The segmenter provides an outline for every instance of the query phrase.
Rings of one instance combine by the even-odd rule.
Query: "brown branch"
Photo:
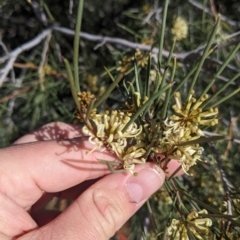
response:
[[[17,58],[21,53],[30,49],[36,46],[52,32],[52,29],[50,28],[48,29],[47,29],[42,32],[33,39],[26,43],[18,47],[7,55],[1,58],[0,59],[0,63],[7,61],[6,65],[0,70],[0,87],[6,80],[6,78],[9,72],[13,67],[13,65]]]
[[[0,71],[0,87],[6,81],[8,73],[10,72],[13,67],[14,63],[19,55],[24,52],[38,45],[42,41],[50,35],[52,31],[56,31],[64,34],[74,36],[75,32],[73,30],[66,28],[57,26],[53,26],[45,30],[38,35],[33,39],[18,47],[14,51],[10,52],[5,56],[0,58],[0,63],[7,62],[4,67]],[[153,58],[157,60],[158,48],[143,44],[133,42],[120,38],[111,37],[99,35],[96,35],[84,32],[80,33],[82,39],[85,39],[90,41],[104,43],[102,44],[109,43],[114,44],[118,47],[119,46],[124,46],[133,49],[139,49],[145,51],[151,51]],[[182,61],[194,55],[200,55],[202,51],[205,47],[205,45],[203,45],[191,51],[180,53],[173,53],[173,55],[177,60]],[[240,31],[239,31],[225,37],[226,40],[240,35]],[[161,54],[165,57],[169,57],[169,51],[163,50]],[[221,45],[217,47],[221,47]]]
[[[217,11],[214,0],[209,0],[210,4],[210,8],[212,13],[215,18],[216,21],[218,13]]]
[[[220,173],[221,179],[222,182],[225,195],[225,199],[227,203],[227,211],[228,215],[232,215],[232,205],[230,197],[230,193],[232,192],[232,185],[227,178],[222,166],[222,161],[221,163],[220,155],[218,151],[212,141],[211,143],[210,141],[209,146],[212,151],[214,157],[217,163],[218,169]]]
[[[210,15],[212,15],[212,14],[211,10],[207,8],[202,4],[196,1],[192,0],[188,0],[189,3],[205,12],[206,13]],[[221,19],[229,24],[229,25],[237,27],[235,26],[239,26],[238,22],[236,21],[234,21],[230,19],[223,15],[221,15]]]
[[[32,87],[37,86],[40,82],[38,81],[36,81],[34,82],[30,85],[23,87],[19,89],[15,90],[11,93],[7,95],[0,99],[0,103],[2,103],[6,102],[15,97],[26,92],[32,88]]]

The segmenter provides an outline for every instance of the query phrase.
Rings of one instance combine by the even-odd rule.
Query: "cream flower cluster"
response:
[[[143,155],[145,154],[144,145],[136,143],[132,146],[130,146],[131,143],[127,140],[132,139],[137,139],[143,129],[140,125],[139,128],[135,122],[131,123],[124,133],[123,130],[124,128],[129,121],[131,117],[131,113],[125,112],[118,110],[113,110],[111,111],[106,111],[103,113],[97,114],[91,119],[93,122],[95,127],[91,130],[86,126],[83,127],[83,131],[85,134],[90,136],[89,140],[92,144],[96,145],[96,148],[104,150],[105,149],[112,151],[117,155],[119,159],[123,161],[123,169],[131,171],[135,168],[135,163],[141,163],[145,162]]]
[[[119,61],[119,65],[116,70],[122,73],[126,72],[132,68],[134,60],[136,60],[137,65],[142,67],[143,68],[147,66],[148,61],[148,57],[146,54],[146,56],[138,49],[136,49],[134,56],[126,57],[125,55],[121,61]]]
[[[182,17],[179,16],[178,18],[177,16],[173,23],[173,27],[172,27],[171,31],[173,35],[176,39],[178,41],[179,41],[187,37],[188,33],[188,24],[186,20]]]
[[[196,164],[197,161],[201,159],[203,148],[196,143],[190,142],[195,140],[204,135],[200,127],[201,125],[212,126],[218,123],[217,117],[218,109],[214,108],[205,109],[201,108],[202,104],[208,99],[208,95],[204,95],[198,99],[193,98],[194,91],[192,91],[185,104],[182,103],[181,96],[179,92],[174,93],[175,103],[173,107],[174,114],[170,115],[165,121],[156,123],[158,127],[154,130],[161,131],[161,137],[157,138],[156,141],[152,141],[154,134],[151,123],[144,120],[144,125],[138,124],[134,121],[128,124],[136,110],[148,101],[147,97],[142,98],[138,92],[134,92],[134,104],[126,104],[128,110],[117,110],[107,111],[97,114],[96,109],[92,109],[89,115],[83,130],[85,134],[90,136],[89,141],[97,146],[92,151],[96,149],[104,150],[106,149],[116,154],[120,160],[121,166],[116,170],[129,170],[132,174],[136,164],[147,162],[146,154],[150,150],[156,154],[160,154],[167,161],[170,159],[176,159],[181,165],[186,174],[190,167]],[[83,112],[76,114],[77,118],[82,119],[86,116],[88,106],[94,97],[93,95],[84,92],[78,95],[81,107]],[[144,136],[148,138],[146,140]]]
[[[175,113],[169,117],[164,121],[163,126],[163,138],[159,139],[158,144],[154,148],[154,152],[163,154],[169,158],[178,160],[181,164],[183,169],[187,174],[187,172],[191,166],[195,165],[198,160],[201,160],[201,156],[204,149],[198,144],[188,144],[187,142],[195,140],[204,135],[203,131],[200,128],[201,125],[212,126],[218,123],[217,117],[218,113],[218,108],[212,108],[205,110],[202,109],[201,106],[209,97],[205,95],[198,99],[193,98],[194,91],[192,91],[187,102],[183,105],[180,93],[176,92],[174,95],[176,104],[172,107]]]
[[[168,227],[168,239],[177,240],[187,240],[191,239],[188,236],[188,231],[192,231],[191,232],[196,238],[200,240],[206,239],[201,236],[204,235],[205,237],[209,235],[210,231],[209,232],[209,228],[212,224],[212,222],[210,218],[202,218],[198,215],[201,214],[208,214],[207,210],[204,209],[198,212],[194,211],[190,213],[189,213],[186,219],[186,223],[179,220],[173,219],[171,223],[170,227]]]

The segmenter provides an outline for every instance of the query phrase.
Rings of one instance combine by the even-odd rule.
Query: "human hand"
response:
[[[99,163],[97,159],[114,160],[115,156],[105,152],[94,152],[87,154],[93,147],[82,134],[81,128],[63,123],[58,122],[45,125],[38,130],[19,139],[14,145],[0,150],[0,240],[11,239],[75,239],[94,240],[109,239],[144,203],[150,196],[162,186],[165,176],[164,172],[154,164],[148,163],[136,166],[137,177],[132,176],[129,172],[111,174],[103,163]],[[61,213],[56,211],[44,210],[44,206],[55,196],[75,201]],[[169,167],[169,172],[174,172],[179,165],[176,161],[172,161]]]

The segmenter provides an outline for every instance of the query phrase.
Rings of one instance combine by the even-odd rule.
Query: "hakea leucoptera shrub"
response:
[[[217,117],[218,113],[218,108],[201,109],[201,105],[209,98],[206,94],[198,99],[193,97],[194,91],[192,91],[186,102],[183,103],[179,92],[174,92],[175,103],[172,107],[172,110],[164,121],[159,124],[159,130],[162,133],[160,138],[156,139],[153,144],[148,140],[153,137],[154,132],[151,128],[151,120],[145,120],[143,124],[139,124],[139,121],[134,121],[128,124],[132,117],[139,107],[149,100],[146,96],[142,101],[139,93],[135,92],[135,104],[126,104],[126,109],[111,110],[102,112],[98,112],[96,108],[88,110],[89,105],[95,99],[94,95],[89,92],[82,92],[78,94],[78,97],[81,108],[81,112],[76,113],[77,118],[85,122],[83,129],[84,133],[89,136],[89,141],[95,146],[92,151],[97,149],[101,151],[107,150],[116,154],[118,165],[111,170],[118,171],[123,171],[127,170],[134,174],[135,165],[154,160],[153,155],[158,156],[163,160],[175,159],[181,164],[183,171],[187,173],[190,167],[194,165],[201,160],[203,149],[198,143],[192,143],[190,142],[197,139],[205,135],[201,129],[202,126],[212,126],[218,123]],[[88,119],[85,118],[88,112]]]

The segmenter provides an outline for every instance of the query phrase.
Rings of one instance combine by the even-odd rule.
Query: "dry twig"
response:
[[[0,63],[2,63],[8,60],[6,64],[0,71],[0,87],[6,80],[6,78],[9,72],[13,67],[13,65],[18,56],[25,51],[26,51],[36,46],[52,32],[52,30],[50,27],[42,32],[33,39],[26,43],[20,46],[8,54],[8,55],[1,58],[0,59]]]
[[[74,36],[75,32],[73,30],[66,28],[57,26],[53,26],[45,30],[38,35],[33,39],[26,43],[20,46],[5,56],[0,58],[0,63],[7,61],[6,65],[0,70],[0,87],[6,80],[7,75],[13,67],[14,63],[19,55],[24,52],[34,47],[40,43],[44,39],[51,35],[52,31],[56,31],[64,34]],[[151,51],[154,59],[157,59],[158,49],[157,47],[153,47],[149,45],[142,44],[129,41],[125,39],[98,35],[96,35],[84,32],[80,33],[82,39],[84,39],[95,42],[99,42],[101,43],[97,46],[101,46],[107,43],[111,43],[117,46],[122,46],[133,49],[139,49],[145,51]],[[173,53],[173,56],[178,60],[183,61],[192,55],[201,54],[201,51],[204,49],[205,45],[203,45],[191,51],[180,53]],[[229,39],[240,35],[240,31],[237,32],[224,38]],[[169,56],[169,51],[163,49],[162,54],[165,58]]]
[[[202,4],[196,1],[192,0],[188,0],[189,3],[205,12],[206,13],[210,15],[212,15],[212,14],[211,10],[207,8]],[[237,26],[239,25],[237,21],[234,21],[230,19],[223,15],[221,15],[221,19],[229,24],[229,25],[233,26]]]

